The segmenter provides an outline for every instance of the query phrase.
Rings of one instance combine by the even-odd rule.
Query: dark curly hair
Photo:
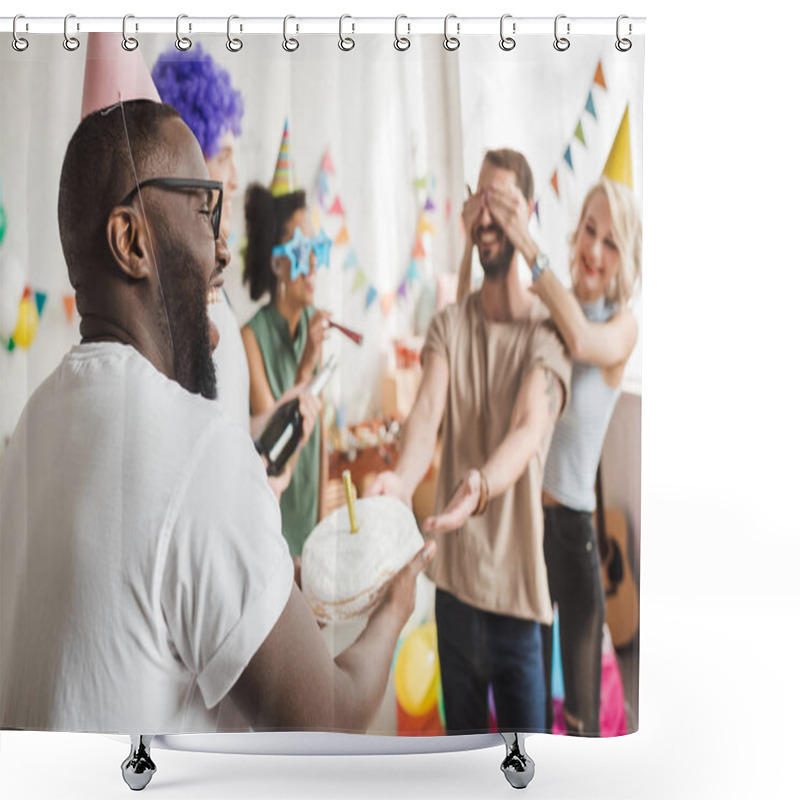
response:
[[[211,55],[204,52],[200,44],[195,44],[191,51],[179,51],[173,46],[160,55],[152,71],[152,77],[162,101],[176,108],[199,142],[205,158],[211,158],[218,152],[221,138],[230,129],[236,137],[240,134],[244,106],[241,93],[232,86],[229,73],[214,61]]]
[[[306,207],[306,198],[305,191],[301,190],[285,195],[275,196],[265,187],[258,183],[251,183],[247,189],[245,199],[245,216],[247,243],[244,260],[243,284],[248,285],[252,301],[257,301],[267,292],[273,298],[277,285],[277,277],[271,266],[273,248],[280,243],[285,234],[286,225],[295,212]]]

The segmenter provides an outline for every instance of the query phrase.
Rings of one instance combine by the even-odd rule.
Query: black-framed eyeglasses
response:
[[[223,182],[202,179],[178,178],[154,178],[146,180],[140,183],[121,201],[120,205],[129,205],[140,190],[148,186],[159,186],[166,189],[181,191],[197,189],[219,192],[218,198],[210,213],[210,218],[215,242],[219,237],[223,198]]]

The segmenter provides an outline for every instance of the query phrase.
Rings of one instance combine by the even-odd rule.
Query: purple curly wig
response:
[[[241,120],[244,109],[241,93],[232,86],[229,73],[215,62],[210,54],[204,52],[200,44],[195,44],[191,51],[182,52],[172,47],[160,55],[152,71],[152,77],[162,101],[174,107],[199,141],[205,158],[212,158],[218,151],[221,138],[230,129],[236,137],[241,133]]]

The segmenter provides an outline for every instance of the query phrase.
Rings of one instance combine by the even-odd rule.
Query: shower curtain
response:
[[[551,36],[520,36],[499,48],[497,35],[463,36],[444,48],[442,35],[353,35],[354,47],[339,35],[245,36],[240,48],[220,34],[194,35],[178,49],[172,34],[141,34],[126,50],[121,34],[80,34],[78,48],[65,48],[63,35],[32,34],[24,51],[0,41],[0,332],[0,728],[133,733],[307,730],[417,736],[515,731],[615,735],[638,729],[638,571],[640,531],[642,103],[644,44],[616,48],[613,34],[574,37],[561,52]],[[303,393],[303,442],[283,475],[268,476],[256,447],[275,408]],[[309,400],[308,383],[331,355],[337,365],[319,400]],[[431,539],[437,552],[418,555]]]

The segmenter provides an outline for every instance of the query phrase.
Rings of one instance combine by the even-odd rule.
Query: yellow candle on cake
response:
[[[358,526],[355,513],[355,489],[352,480],[350,470],[345,470],[342,476],[345,490],[345,494],[348,510],[350,522],[350,531],[352,535],[358,531]]]

